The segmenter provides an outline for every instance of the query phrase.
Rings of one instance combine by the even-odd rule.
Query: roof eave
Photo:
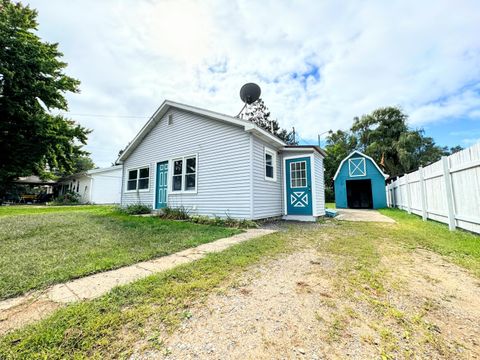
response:
[[[281,146],[287,145],[283,141],[267,131],[248,121],[240,119],[227,115],[175,102],[169,100],[165,100],[142,128],[120,156],[118,158],[116,162],[123,163],[125,160],[165,114],[172,107],[188,112],[200,115],[210,119],[224,122],[233,125],[243,127],[245,131],[253,133],[257,136],[269,143]]]

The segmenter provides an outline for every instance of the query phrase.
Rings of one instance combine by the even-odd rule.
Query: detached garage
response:
[[[58,195],[62,195],[69,191],[75,192],[79,195],[81,203],[106,204],[119,204],[120,200],[122,175],[122,165],[111,166],[113,167],[93,169],[86,172],[77,174],[61,179],[58,183]]]
[[[385,182],[388,177],[375,162],[372,158],[358,151],[354,151],[345,158],[342,161],[334,176],[335,203],[337,208],[370,209],[384,208],[387,207],[386,192],[386,184]]]

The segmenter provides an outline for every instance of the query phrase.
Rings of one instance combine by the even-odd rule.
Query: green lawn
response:
[[[273,234],[236,245],[220,253],[213,253],[202,259],[159,274],[153,275],[129,285],[115,288],[109,293],[97,299],[73,304],[59,310],[50,317],[25,329],[11,333],[0,339],[0,358],[23,359],[62,359],[67,358],[86,359],[127,358],[132,352],[132,346],[134,342],[146,337],[153,348],[161,348],[160,328],[174,329],[182,320],[189,316],[188,308],[194,302],[207,295],[214,289],[234,279],[243,269],[261,260],[286,251],[291,245],[284,236]]]
[[[381,213],[392,218],[398,222],[398,225],[394,227],[388,232],[388,236],[391,241],[401,242],[407,246],[414,248],[420,247],[433,251],[446,257],[451,261],[469,270],[475,275],[480,278],[480,235],[461,230],[453,231],[449,231],[447,225],[433,221],[428,221],[424,222],[419,216],[413,215],[409,215],[407,212],[396,209],[380,209]]]
[[[205,258],[115,289],[99,299],[72,304],[59,310],[49,318],[0,338],[0,358],[128,358],[136,344],[141,340],[145,349],[163,349],[162,337],[175,329],[182,320],[190,316],[189,308],[214,291],[222,291],[225,287],[234,286],[241,273],[251,265],[280,254],[312,246],[333,264],[331,269],[319,269],[319,273],[330,275],[336,285],[336,293],[332,293],[327,300],[332,303],[332,322],[327,321],[328,331],[313,329],[332,341],[349,335],[347,323],[357,320],[354,310],[337,307],[336,301],[347,297],[372,317],[370,326],[379,333],[378,354],[371,354],[376,358],[399,358],[400,345],[407,333],[418,349],[429,344],[439,347],[443,346],[435,329],[424,317],[428,310],[420,314],[395,307],[392,300],[396,293],[403,290],[399,284],[391,281],[390,275],[395,269],[386,268],[381,259],[399,256],[406,257],[417,248],[426,248],[441,254],[447,259],[464,267],[480,279],[480,237],[463,231],[450,232],[447,226],[433,222],[423,222],[417,217],[398,210],[386,209],[381,212],[395,219],[398,224],[349,222],[327,220],[321,225],[288,225],[288,230],[239,244],[223,252],[209,255]],[[394,333],[388,326],[395,327]],[[105,219],[113,219],[111,214]]]
[[[167,255],[191,247],[241,232],[235,229],[164,220],[154,217],[137,217],[119,214],[111,206],[39,207],[11,207],[0,207],[0,284],[0,299],[22,294],[29,290],[41,288],[56,283],[98,272],[119,267],[152,258]]]
[[[21,215],[43,214],[46,213],[58,213],[69,212],[76,211],[74,212],[95,211],[99,211],[107,209],[113,209],[113,206],[84,205],[68,206],[47,206],[23,205],[21,206],[0,206],[0,217],[6,216]]]

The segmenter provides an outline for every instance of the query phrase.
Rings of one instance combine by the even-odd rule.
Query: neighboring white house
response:
[[[76,174],[60,180],[58,185],[59,187],[59,195],[63,194],[67,191],[72,191],[78,193],[80,196],[80,201],[83,203],[106,204],[119,204],[121,199],[122,169],[122,164],[110,167],[90,170],[85,173]]]
[[[224,217],[228,216],[239,219],[258,219],[283,216],[288,219],[311,220],[324,214],[324,172],[323,165],[324,151],[315,146],[287,146],[283,141],[249,121],[199,108],[166,100],[144,126],[117,160],[123,164],[123,175],[121,199],[122,206],[139,203],[148,205],[155,209],[166,207],[184,207],[192,214]]]

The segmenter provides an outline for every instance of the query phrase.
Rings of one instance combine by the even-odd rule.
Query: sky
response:
[[[77,1],[55,0],[22,1],[39,11],[39,34],[44,41],[58,42],[68,66],[65,73],[80,80],[80,94],[67,94],[70,117],[93,131],[86,146],[97,166],[109,166],[164,100],[168,99],[236,116],[242,106],[238,91],[244,83],[254,82],[260,85],[265,103],[282,127],[290,129],[294,126],[303,143],[316,143],[318,135],[330,130],[349,129],[354,118],[384,106],[400,106],[409,116],[409,125],[413,128],[422,128],[441,146],[470,145],[480,140],[480,1],[404,0],[380,1],[303,1],[265,0],[261,1],[171,0]]]

